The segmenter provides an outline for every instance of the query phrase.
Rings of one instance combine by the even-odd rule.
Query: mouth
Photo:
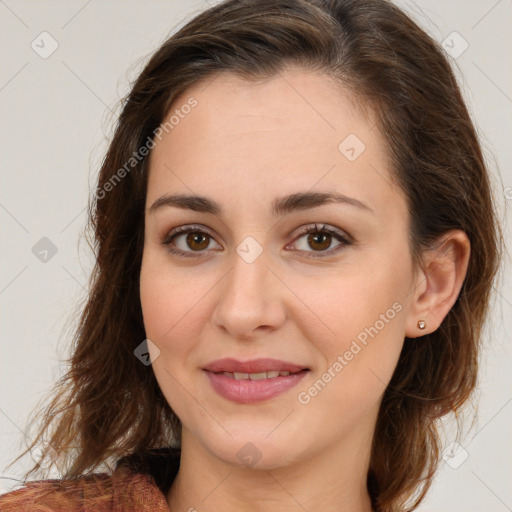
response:
[[[297,373],[304,370],[310,370],[306,366],[290,362],[268,358],[262,358],[246,361],[241,361],[231,358],[224,358],[213,361],[206,365],[203,369],[214,373],[220,373],[237,374],[240,379],[248,379],[250,375],[258,376],[252,380],[258,380],[264,378],[268,378],[268,374],[273,378],[279,376],[275,372],[283,373],[288,372],[288,375],[292,373]],[[261,374],[267,374],[265,377]]]
[[[211,372],[218,375],[222,375],[230,378],[236,380],[261,380],[274,379],[278,377],[285,377],[308,371],[308,369],[304,369],[297,372],[284,371],[280,371],[276,370],[274,371],[251,373],[239,372]]]
[[[212,362],[203,368],[214,391],[222,397],[233,402],[244,404],[251,404],[269,400],[289,390],[296,385],[311,370],[303,365],[272,359],[260,359],[243,362],[228,358]]]

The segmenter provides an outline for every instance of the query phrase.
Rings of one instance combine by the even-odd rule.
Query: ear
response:
[[[423,252],[421,269],[417,273],[405,327],[405,335],[410,338],[416,338],[435,331],[440,325],[458,298],[467,271],[470,253],[470,243],[466,234],[460,230],[452,230],[443,234],[435,245]],[[419,329],[418,324],[422,319],[426,325],[424,329]]]

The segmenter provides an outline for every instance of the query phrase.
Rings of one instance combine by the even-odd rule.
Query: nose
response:
[[[227,332],[236,339],[252,340],[263,334],[267,334],[277,329],[285,322],[286,312],[284,301],[285,286],[273,270],[265,250],[254,261],[249,262],[237,253],[233,253],[233,265],[217,288],[216,302],[212,320],[215,326]]]

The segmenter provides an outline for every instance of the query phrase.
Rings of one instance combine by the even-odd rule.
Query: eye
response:
[[[313,252],[303,248],[298,248],[300,252],[311,253],[306,257],[313,258],[326,257],[338,252],[344,248],[353,244],[348,235],[338,229],[323,225],[316,224],[303,227],[299,231],[299,237],[295,240],[305,239],[301,245],[306,245],[312,248]],[[210,243],[214,240],[213,236],[203,227],[196,225],[185,225],[174,229],[166,236],[162,243],[167,246],[170,253],[180,256],[187,257],[198,257],[209,248]],[[339,243],[333,249],[328,250],[332,244],[334,238]],[[293,251],[298,249],[292,246]],[[286,249],[290,248],[289,244]]]
[[[167,246],[168,250],[173,254],[174,254],[186,257],[195,257],[199,255],[193,253],[200,253],[207,249],[213,239],[212,235],[200,226],[193,226],[181,226],[171,231],[166,237],[162,243]],[[175,240],[183,239],[176,243]]]
[[[301,234],[297,240],[303,239],[302,247],[311,247],[314,251],[309,251],[305,248],[298,248],[301,252],[312,253],[305,257],[314,258],[319,258],[333,255],[344,248],[353,244],[348,235],[346,235],[341,231],[330,226],[313,224],[315,225],[306,226],[300,229],[299,234]],[[339,242],[333,249],[329,250],[333,242],[333,238]]]

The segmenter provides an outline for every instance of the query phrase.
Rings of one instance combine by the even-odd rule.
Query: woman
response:
[[[460,412],[475,387],[480,337],[499,260],[500,231],[495,217],[488,175],[476,135],[452,71],[437,44],[393,4],[382,0],[229,0],[202,13],[176,33],[154,54],[128,95],[91,201],[90,220],[96,239],[97,259],[89,299],[81,318],[69,372],[44,415],[44,424],[33,445],[47,439],[44,460],[54,459],[64,479],[33,482],[0,498],[0,510],[264,510],[385,511],[414,510],[427,493],[440,458],[439,419]],[[112,474],[92,472],[105,461],[116,466]]]

